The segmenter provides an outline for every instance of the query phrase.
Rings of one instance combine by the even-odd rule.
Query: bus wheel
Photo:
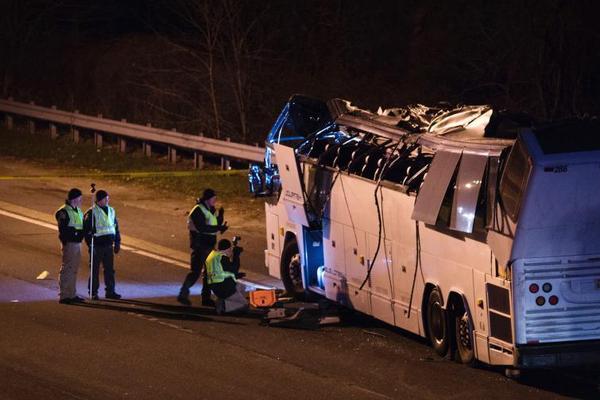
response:
[[[287,243],[284,247],[281,258],[281,275],[282,281],[287,292],[292,296],[296,298],[300,298],[304,295],[304,291],[302,279],[300,254],[298,248],[296,240],[294,239]]]
[[[474,353],[473,334],[473,325],[471,319],[466,311],[463,308],[465,307],[459,307],[454,313],[455,322],[456,353],[460,362],[464,364],[473,364],[475,359]]]
[[[429,295],[427,306],[427,323],[426,327],[428,336],[435,351],[439,356],[444,357],[447,355],[449,347],[449,330],[447,313],[442,306],[442,298],[438,288],[433,288]]]

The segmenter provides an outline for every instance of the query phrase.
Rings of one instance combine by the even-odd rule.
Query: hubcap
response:
[[[302,283],[301,269],[300,256],[297,252],[291,259],[289,265],[288,264],[289,275],[294,287],[298,291],[302,291],[303,288]]]
[[[443,311],[439,303],[435,302],[437,303],[432,304],[431,309],[431,313],[430,318],[433,338],[437,343],[441,343],[444,339],[445,335],[445,329],[443,321],[443,314],[442,316]]]

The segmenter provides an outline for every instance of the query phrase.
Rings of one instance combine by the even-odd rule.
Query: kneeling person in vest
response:
[[[82,200],[82,191],[74,187],[68,192],[65,204],[57,210],[55,217],[58,223],[59,239],[61,243],[62,261],[59,276],[59,303],[64,304],[69,304],[84,301],[82,297],[77,296],[76,290],[77,274],[81,259],[81,242],[83,238],[83,214],[80,208]]]
[[[218,243],[217,250],[212,251],[207,258],[206,265],[208,281],[208,285],[211,290],[218,298],[216,305],[217,313],[235,311],[247,308],[248,304],[244,294],[245,290],[244,286],[236,281],[236,273],[231,271],[239,271],[239,252],[234,250],[230,241],[226,239],[221,239]]]
[[[108,299],[120,299],[121,297],[115,290],[115,281],[114,258],[113,253],[116,254],[120,251],[120,243],[121,239],[117,220],[115,210],[108,205],[109,200],[109,196],[107,192],[103,190],[99,190],[96,194],[96,204],[85,213],[84,222],[85,239],[88,246],[91,250],[93,235],[93,253],[91,282],[88,282],[88,289],[91,290],[92,299],[98,300],[99,278],[99,269],[101,263],[104,271],[105,297]]]

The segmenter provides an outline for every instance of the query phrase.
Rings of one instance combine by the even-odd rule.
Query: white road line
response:
[[[0,209],[0,215],[4,215],[5,216],[23,221],[41,226],[57,231],[58,229],[55,225],[23,216],[9,212]]]
[[[154,259],[160,261],[183,268],[189,269],[189,264],[167,257],[129,246],[123,245],[121,249],[129,251],[139,255]],[[24,216],[0,209],[0,215],[26,222],[56,231],[59,229],[55,225]],[[257,289],[273,289],[271,287],[248,281],[243,279],[239,279],[237,280],[245,285]]]

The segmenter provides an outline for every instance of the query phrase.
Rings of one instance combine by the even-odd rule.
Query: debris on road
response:
[[[45,270],[46,271],[41,272],[36,278],[38,280],[44,280],[48,278],[50,274],[49,272]]]
[[[340,323],[340,318],[337,314],[337,308],[331,309],[330,304],[326,302],[310,303],[297,302],[293,303],[284,304],[274,308],[270,308],[268,312],[263,318],[263,325],[270,326],[297,329],[315,330],[324,325],[328,325]]]

